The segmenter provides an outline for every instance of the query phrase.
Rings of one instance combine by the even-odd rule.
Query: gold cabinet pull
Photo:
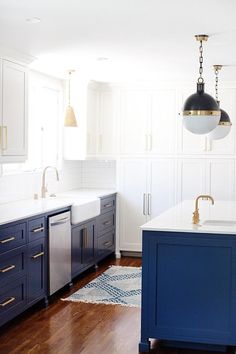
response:
[[[0,307],[5,307],[5,306],[10,304],[11,303],[16,300],[15,297],[10,297],[9,299],[2,303],[0,303]]]
[[[35,233],[39,232],[44,231],[44,227],[37,227],[39,228],[32,229],[31,232]]]
[[[32,259],[36,259],[43,256],[44,254],[44,252],[39,252],[41,253],[36,254],[31,257]]]
[[[2,128],[4,132],[5,130],[5,138],[4,140],[2,136],[2,142],[3,142],[2,146],[2,150],[7,150],[8,142],[7,140],[8,136],[7,130],[7,126],[3,126]]]
[[[0,244],[2,244],[10,242],[16,239],[15,238],[13,235],[12,237],[10,237],[6,239],[0,240]]]
[[[10,265],[10,266],[0,269],[0,273],[5,273],[15,268],[17,266],[13,265]]]
[[[103,225],[107,225],[111,224],[111,221],[110,220],[105,222],[104,221]]]

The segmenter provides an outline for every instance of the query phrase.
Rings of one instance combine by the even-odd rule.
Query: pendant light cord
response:
[[[199,60],[199,74],[198,83],[204,83],[204,80],[202,76],[203,72],[203,51],[202,40],[200,40],[199,53],[200,53]]]
[[[68,90],[68,106],[70,106],[70,85],[71,71],[69,71],[69,75]]]

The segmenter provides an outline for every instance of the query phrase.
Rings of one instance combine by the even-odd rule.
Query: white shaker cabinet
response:
[[[119,217],[120,223],[119,227],[120,237],[120,251],[135,251],[140,252],[142,249],[142,243],[140,226],[150,219],[158,215],[169,208],[174,205],[175,201],[174,185],[175,163],[170,159],[166,160],[158,159],[153,159],[149,161],[145,159],[126,160],[124,158],[119,164],[120,185],[118,189],[120,198],[119,212]]]
[[[211,159],[207,160],[206,165],[206,192],[212,196],[216,200],[235,200],[236,195],[235,194],[235,159],[222,159],[216,158],[218,159]]]
[[[206,193],[206,162],[204,159],[200,159],[194,158],[196,159],[184,159],[178,161],[177,172],[177,202],[181,202],[184,200],[194,200],[198,195]]]
[[[147,218],[147,213],[145,209],[147,185],[147,161],[143,159],[137,159],[135,160],[124,160],[120,162],[119,171],[120,176],[119,197],[119,217],[120,223],[119,227],[120,239],[120,251],[135,251],[140,252],[142,248],[140,226],[146,222]]]
[[[0,158],[1,162],[18,162],[25,161],[27,157],[27,68],[23,66],[6,60],[2,60],[2,70],[1,83],[2,90],[1,94],[2,100],[1,99],[2,112],[0,129],[1,127],[1,154]]]
[[[173,89],[164,89],[160,90],[154,91],[150,93],[151,104],[150,117],[148,120],[148,152],[154,155],[157,154],[163,155],[164,154],[171,154],[175,153],[176,137],[175,133],[178,116],[178,111],[176,105],[176,91]]]
[[[98,128],[97,135],[98,139],[97,154],[98,157],[106,159],[112,159],[116,157],[117,141],[117,126],[115,116],[115,99],[112,91],[101,90],[99,100],[100,105],[99,109]]]
[[[148,117],[150,114],[150,99],[148,95],[145,91],[133,90],[122,90],[121,95],[121,123],[120,146],[120,151],[121,155],[145,155],[149,149],[148,132]]]

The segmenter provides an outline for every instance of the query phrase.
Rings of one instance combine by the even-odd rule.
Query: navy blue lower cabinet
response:
[[[193,348],[203,344],[209,349],[209,345],[223,349],[228,345],[236,345],[236,236],[230,235],[187,233],[144,231],[143,236],[142,298],[141,325],[141,340],[139,345],[140,351],[150,351],[150,337],[165,341],[173,341],[181,346],[188,346]]]
[[[27,301],[29,304],[33,303],[37,301],[41,298],[44,298],[46,293],[46,257],[45,242],[44,238],[43,238],[30,243],[28,247],[28,288]]]
[[[87,268],[94,264],[95,260],[95,243],[96,227],[96,223],[95,218],[94,220],[78,225],[72,228],[72,244],[71,248],[72,268],[72,278],[78,275]]]

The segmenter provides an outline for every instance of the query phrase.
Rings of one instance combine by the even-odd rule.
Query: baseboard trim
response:
[[[121,251],[121,256],[126,257],[124,256],[131,257],[142,258],[142,252],[130,251]]]

